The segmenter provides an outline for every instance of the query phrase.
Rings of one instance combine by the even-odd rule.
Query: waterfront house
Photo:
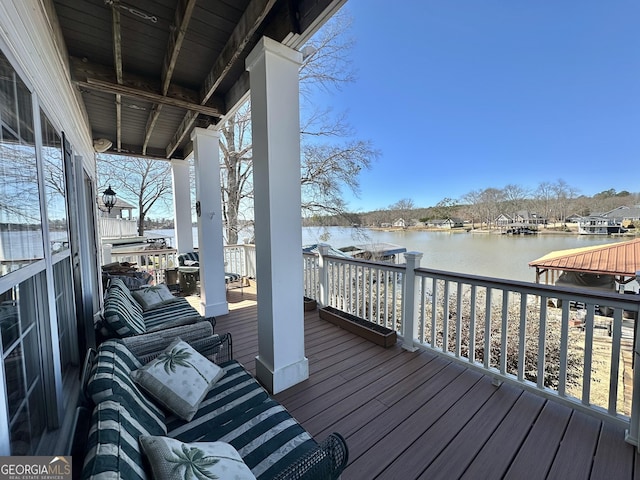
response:
[[[621,233],[625,231],[621,223],[612,217],[609,217],[603,214],[604,215],[590,215],[581,218],[578,223],[578,230],[580,234],[589,235],[609,235],[615,233]]]
[[[606,217],[623,226],[623,227],[636,226],[640,223],[640,206],[629,207],[627,206],[622,206],[616,208],[602,215]]]

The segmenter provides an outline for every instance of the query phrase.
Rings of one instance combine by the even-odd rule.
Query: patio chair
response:
[[[199,256],[198,252],[189,252],[185,253],[178,254],[178,273],[182,272],[182,274],[193,275],[193,269],[200,266],[199,263]],[[244,278],[241,274],[225,271],[225,284],[227,289],[235,285],[236,288],[241,288],[241,293],[243,296],[243,289],[245,282]],[[197,280],[199,280],[199,273],[195,274]]]

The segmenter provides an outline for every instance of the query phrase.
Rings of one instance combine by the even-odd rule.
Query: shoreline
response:
[[[369,230],[387,232],[417,231],[420,232],[439,232],[456,234],[469,233],[473,234],[500,235],[506,234],[504,230],[498,228],[490,229],[463,227],[448,229],[429,227],[418,227],[414,226],[408,227],[368,227],[357,227],[364,228]],[[567,227],[569,230],[560,230],[561,227],[552,227],[540,229],[534,235],[567,236],[610,237],[616,238],[621,237],[627,237],[631,239],[640,236],[640,231],[606,235],[598,234],[580,234],[576,227]]]

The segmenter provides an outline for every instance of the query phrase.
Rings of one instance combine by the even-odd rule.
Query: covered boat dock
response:
[[[604,275],[613,276],[618,284],[622,286],[632,282],[640,273],[640,239],[604,245],[584,247],[566,250],[554,251],[536,260],[529,262],[529,266],[536,268],[536,283],[554,284],[562,272],[575,272],[579,274],[587,274],[599,276]]]

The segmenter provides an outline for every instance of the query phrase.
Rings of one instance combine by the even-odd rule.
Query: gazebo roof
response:
[[[577,248],[573,249],[554,251],[536,260],[529,262],[529,266],[535,267],[539,270],[547,269],[599,274],[605,274],[632,277],[640,270],[640,239],[635,239],[630,241],[604,245]]]

